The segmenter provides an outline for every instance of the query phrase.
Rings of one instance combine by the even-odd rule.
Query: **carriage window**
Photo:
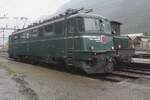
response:
[[[63,32],[63,22],[59,22],[55,24],[55,34],[62,34]]]
[[[48,36],[53,35],[53,25],[47,25],[43,28],[45,29],[44,36]],[[42,30],[41,29],[41,31],[42,31]]]

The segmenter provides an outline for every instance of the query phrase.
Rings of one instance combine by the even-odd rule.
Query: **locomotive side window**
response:
[[[54,31],[55,29],[55,34],[59,35],[57,34],[63,34],[63,22],[57,22],[56,24],[55,22]]]
[[[44,27],[39,27],[38,30],[39,36],[43,36],[44,31]]]
[[[30,31],[31,33],[31,38],[37,38],[38,36],[38,30],[36,29],[34,29]]]
[[[21,33],[20,35],[20,39],[26,39],[26,33]]]
[[[85,31],[84,22],[83,18],[77,18],[76,21],[76,27],[78,32],[84,32]]]
[[[14,37],[14,40],[17,40],[18,38],[18,36],[16,34]]]
[[[53,29],[53,25],[47,25],[43,28],[45,29],[44,36],[49,36],[54,34]],[[42,26],[40,31],[43,31],[42,28]],[[43,32],[41,32],[41,33],[42,33]]]
[[[68,33],[74,33],[75,31],[75,24],[73,19],[70,19],[69,21],[68,19],[67,26]]]
[[[110,21],[106,20],[104,20],[103,24],[104,22],[104,32],[108,34],[112,34],[111,30],[111,26]]]
[[[53,26],[51,25],[46,25],[45,27],[45,31],[48,32],[53,32]]]
[[[26,39],[29,39],[29,35],[30,35],[28,31],[26,34]]]

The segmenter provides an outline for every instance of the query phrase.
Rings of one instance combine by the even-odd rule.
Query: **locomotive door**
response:
[[[74,44],[74,26],[73,28],[74,24],[74,22],[71,18],[69,21],[68,19],[66,23],[68,23],[64,26],[66,26],[65,32],[66,30],[65,35],[66,33],[66,42],[65,45],[66,43],[65,49],[66,47],[66,54],[67,58],[72,59],[73,58]]]
[[[13,40],[12,36],[9,36],[9,44],[8,53],[10,58],[13,57],[13,45],[12,42],[13,44]]]

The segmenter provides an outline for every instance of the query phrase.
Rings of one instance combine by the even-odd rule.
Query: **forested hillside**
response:
[[[70,8],[78,8],[82,7],[86,8],[90,8],[94,9],[94,13],[97,13],[103,16],[107,17],[112,20],[116,20],[121,22],[125,25],[122,26],[122,33],[127,33],[144,32],[150,32],[150,0],[70,0],[70,2],[64,5],[58,12],[64,11],[65,9]]]

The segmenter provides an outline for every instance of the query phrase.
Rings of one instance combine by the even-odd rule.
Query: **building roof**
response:
[[[144,33],[136,33],[132,34],[122,34],[122,36],[127,36],[131,39],[133,40],[137,37],[143,37],[144,35]]]

